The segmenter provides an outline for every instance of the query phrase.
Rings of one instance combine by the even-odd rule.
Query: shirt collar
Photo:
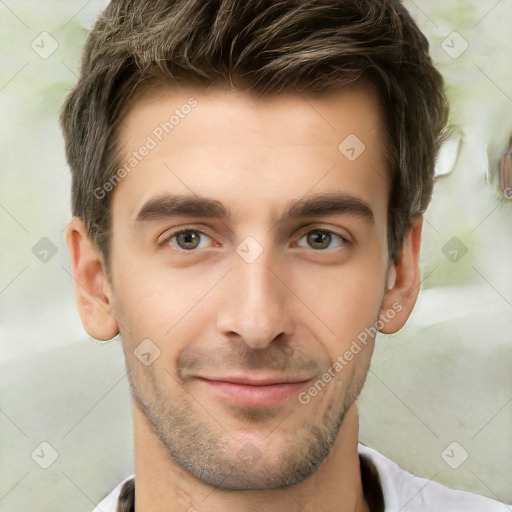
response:
[[[393,500],[393,487],[386,479],[386,473],[379,470],[377,465],[378,453],[371,449],[359,443],[359,450],[360,468],[364,495],[369,507],[372,512],[385,512],[386,504]],[[121,489],[118,500],[116,512],[135,512],[134,508],[135,496],[135,482],[133,477],[126,480]]]

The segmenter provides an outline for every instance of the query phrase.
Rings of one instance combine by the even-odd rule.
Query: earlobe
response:
[[[419,258],[421,243],[421,235],[423,220],[421,217],[414,220],[412,225],[405,237],[399,256],[388,270],[387,289],[383,299],[380,315],[382,327],[379,332],[389,334],[396,332],[404,326],[414,307],[419,293],[420,284]]]
[[[82,322],[89,335],[100,340],[108,340],[116,336],[119,331],[117,322],[113,315],[111,299],[111,291],[107,276],[104,262],[100,251],[91,240],[86,227],[82,220],[74,217],[68,225],[66,231],[66,238],[71,260],[71,270],[75,297]]]

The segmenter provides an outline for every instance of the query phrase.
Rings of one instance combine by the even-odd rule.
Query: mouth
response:
[[[297,376],[293,377],[287,376],[270,376],[231,376],[197,377],[197,379],[206,389],[210,393],[219,399],[242,405],[257,407],[264,407],[275,406],[291,399],[295,399],[302,389],[306,387],[311,379],[310,377]]]

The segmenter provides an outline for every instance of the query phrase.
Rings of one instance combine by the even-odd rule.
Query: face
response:
[[[205,482],[232,489],[265,489],[299,482],[314,472],[332,449],[345,414],[359,394],[366,376],[373,348],[373,336],[360,336],[378,320],[386,289],[387,267],[387,213],[389,186],[386,180],[382,125],[377,100],[369,89],[358,87],[320,96],[285,93],[260,100],[246,93],[217,90],[173,90],[136,101],[127,114],[119,137],[127,170],[115,188],[112,201],[111,292],[112,311],[120,328],[133,397],[177,464]]]

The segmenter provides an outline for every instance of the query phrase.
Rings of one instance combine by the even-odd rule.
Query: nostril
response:
[[[508,149],[503,155],[499,163],[499,168],[498,175],[500,191],[504,197],[508,199],[512,199],[512,137]]]

